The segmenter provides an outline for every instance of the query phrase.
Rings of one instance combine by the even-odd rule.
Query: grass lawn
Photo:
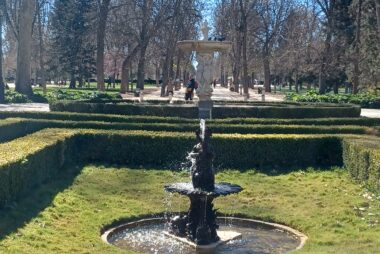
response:
[[[103,226],[111,223],[115,220],[154,213],[160,213],[166,211],[165,200],[169,197],[163,190],[164,184],[179,181],[189,181],[188,173],[179,172],[106,167],[89,165],[83,168],[73,169],[63,173],[52,183],[40,187],[26,198],[0,212],[0,253],[129,253],[103,243],[100,239],[100,231]],[[238,195],[217,199],[215,203],[220,212],[228,214],[235,213],[251,217],[285,224],[293,227],[308,235],[309,239],[305,247],[296,253],[366,253],[380,253],[380,224],[380,198],[368,192],[350,180],[348,174],[341,169],[336,168],[329,171],[319,171],[309,170],[274,176],[265,175],[252,170],[242,173],[238,171],[225,171],[217,174],[217,180],[240,184],[245,190]],[[174,195],[172,202],[173,211],[185,210],[188,208],[188,199]]]

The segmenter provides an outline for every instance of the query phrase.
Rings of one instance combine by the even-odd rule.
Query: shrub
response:
[[[197,123],[115,123],[88,121],[71,121],[51,120],[17,119],[8,118],[10,119],[0,121],[0,143],[9,140],[46,128],[81,128],[92,129],[115,130],[138,130],[157,131],[180,132],[194,132],[198,127]],[[208,126],[212,129],[214,133],[222,133],[231,134],[235,133],[244,134],[270,134],[274,133],[279,134],[366,134],[379,135],[380,131],[373,128],[361,126],[324,126],[290,125],[242,125],[222,123],[209,123]]]
[[[7,143],[0,144],[0,151],[2,155],[0,159],[0,206],[4,206],[10,201],[21,196],[30,188],[52,177],[67,163],[77,163],[94,162],[126,164],[137,166],[147,166],[152,165],[179,169],[187,154],[196,141],[192,133],[129,131],[73,130],[47,129]],[[219,168],[252,168],[257,167],[269,170],[301,166],[322,166],[341,165],[341,138],[337,136],[317,135],[239,135],[215,134],[213,141],[217,155],[214,165]]]
[[[76,132],[69,130],[61,130],[58,132],[55,130],[45,130],[44,132],[36,133],[20,139],[17,139],[8,143],[0,144],[0,152],[2,156],[0,158],[0,207],[4,206],[9,202],[25,194],[29,189],[54,176],[59,169],[63,166],[64,162],[68,162],[70,157],[68,148],[71,144],[65,140]]]
[[[283,106],[231,106],[217,105],[213,108],[212,115],[214,119],[223,118],[243,117],[266,118],[310,118],[333,117],[360,117],[360,107],[349,105],[344,106],[338,105],[332,105],[328,106],[315,104],[306,104],[298,106],[289,105]],[[163,116],[170,117],[172,116],[186,118],[198,118],[198,108],[193,105],[179,105],[143,104],[113,103],[99,103],[77,102],[62,101],[58,102],[50,103],[50,109],[53,111],[76,112],[81,113],[97,113],[110,114],[133,115],[140,115]]]
[[[58,89],[54,89],[56,90],[48,91],[45,95],[41,92],[36,92],[35,95],[41,98],[46,102],[48,101],[51,102],[63,100],[85,100],[94,101],[111,100],[118,99],[122,98],[116,93],[108,93],[96,91],[86,90],[76,90]]]
[[[350,103],[359,105],[365,108],[380,108],[380,97],[370,94],[366,93],[356,94],[326,94],[320,95],[316,90],[311,90],[304,94],[290,93],[287,94],[286,98],[288,101],[301,102],[314,102],[337,103]]]
[[[27,96],[17,92],[9,90],[6,90],[5,95],[5,103],[25,103],[30,101]]]
[[[347,169],[352,177],[361,183],[367,184],[371,189],[380,190],[380,139],[354,138],[344,140],[343,145],[343,156],[344,164]]]
[[[73,113],[69,112],[0,112],[0,119],[9,118],[23,118],[40,119],[59,120],[82,121],[95,121],[102,122],[125,123],[179,123],[181,124],[186,123],[199,124],[199,119],[190,119],[175,117],[143,116],[139,116],[96,114]],[[328,126],[335,125],[349,125],[372,126],[380,126],[380,119],[374,118],[327,118],[305,119],[282,119],[260,118],[229,118],[225,119],[215,119],[207,122],[217,124],[230,124],[251,125],[255,124],[266,125],[324,125]]]

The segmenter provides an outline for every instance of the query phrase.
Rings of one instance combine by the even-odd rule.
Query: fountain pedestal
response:
[[[212,147],[209,143],[212,135],[211,130],[205,127],[205,121],[201,120],[201,130],[196,132],[197,140],[200,142],[194,146],[189,156],[193,163],[191,170],[192,183],[177,183],[164,186],[167,192],[176,193],[189,197],[190,201],[190,207],[186,216],[176,216],[171,219],[169,233],[178,238],[183,238],[183,242],[191,242],[195,247],[206,246],[205,248],[210,248],[210,245],[215,247],[221,243],[231,240],[239,236],[233,232],[225,233],[224,239],[221,239],[217,231],[219,227],[216,221],[217,218],[216,211],[213,207],[213,200],[220,196],[224,196],[240,192],[243,189],[237,185],[226,183],[215,184],[215,174],[212,163],[214,156],[214,152]]]

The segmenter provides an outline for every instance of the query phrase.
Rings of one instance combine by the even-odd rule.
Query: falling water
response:
[[[205,135],[206,124],[206,120],[205,119],[201,119],[200,122],[200,132],[201,130],[200,134],[201,140],[204,141]]]

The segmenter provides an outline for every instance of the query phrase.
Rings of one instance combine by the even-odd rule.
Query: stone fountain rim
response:
[[[256,226],[263,226],[268,227],[274,229],[279,229],[285,231],[294,235],[299,238],[299,245],[292,251],[302,249],[309,237],[299,231],[288,226],[276,223],[253,219],[237,217],[219,216],[217,220],[231,220],[242,221],[251,223]],[[165,222],[166,220],[161,213],[158,217],[154,217],[141,219],[137,219],[133,221],[125,222],[119,225],[113,227],[107,230],[101,234],[101,238],[103,242],[107,244],[112,245],[109,240],[112,236],[128,228],[141,225],[152,224],[155,222]],[[154,214],[151,215],[154,216]]]

